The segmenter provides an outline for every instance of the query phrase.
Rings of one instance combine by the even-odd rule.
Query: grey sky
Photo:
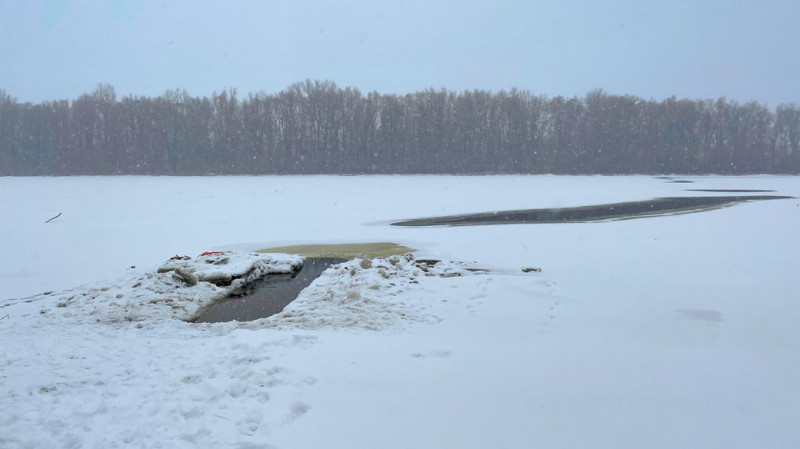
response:
[[[785,102],[800,103],[800,3],[796,0],[739,1],[735,0],[608,0],[597,2],[571,0],[461,1],[294,0],[280,1],[235,0],[217,1],[94,0],[72,1],[0,0],[0,87],[23,102],[71,98],[91,91],[97,83],[111,83],[120,95],[159,95],[168,89],[181,88],[196,96],[231,87],[242,93],[262,91],[273,93],[304,79],[333,80],[339,85],[356,87],[363,92],[404,93],[430,88],[501,90],[515,87],[549,95],[581,96],[593,88],[659,100],[672,95],[684,98],[731,98],[741,102],[757,101],[773,107]]]

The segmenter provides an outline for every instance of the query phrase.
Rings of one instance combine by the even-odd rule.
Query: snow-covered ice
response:
[[[503,447],[794,448],[800,440],[797,412],[800,408],[800,275],[800,199],[748,203],[701,213],[600,223],[414,228],[389,227],[392,220],[496,210],[573,206],[703,193],[683,189],[767,189],[800,198],[798,177],[692,177],[689,185],[651,177],[498,176],[494,177],[403,176],[347,177],[179,177],[0,178],[0,447],[287,448],[346,447]],[[290,255],[253,255],[252,250],[296,243],[394,241],[417,249],[416,257],[443,259],[431,269],[404,258],[351,261],[331,267],[279,315],[248,323],[193,324],[181,321],[249,276],[291,269],[300,259]],[[207,250],[233,250],[231,254],[197,257]],[[542,267],[542,272],[522,273],[521,267]],[[191,260],[164,261],[187,253]]]

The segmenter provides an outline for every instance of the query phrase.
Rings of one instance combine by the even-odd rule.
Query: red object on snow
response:
[[[199,257],[209,256],[211,255],[215,255],[228,254],[232,252],[230,251],[208,251],[210,252],[205,252],[201,253]]]

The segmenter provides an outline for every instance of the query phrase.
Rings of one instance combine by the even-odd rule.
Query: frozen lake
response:
[[[743,190],[770,191],[769,195],[800,197],[800,177],[782,177],[514,176],[460,177],[448,176],[290,177],[122,177],[0,178],[0,318],[0,383],[5,404],[0,410],[0,447],[397,447],[509,447],[788,448],[800,441],[796,412],[800,409],[800,302],[796,300],[800,286],[800,199],[746,202],[704,212],[595,223],[441,227],[396,227],[388,224],[403,219],[515,210],[574,207],[671,197],[749,195]],[[465,262],[491,271],[473,276],[393,278],[342,283],[333,275],[299,300],[294,316],[323,312],[330,320],[271,322],[262,325],[192,324],[175,320],[116,324],[83,322],[70,307],[58,308],[60,291],[97,291],[151,272],[171,256],[215,250],[251,251],[266,247],[349,242],[394,242],[417,249],[416,256]],[[388,309],[341,309],[314,295],[324,287],[331,295],[352,293]],[[381,326],[365,327],[347,317],[359,313]],[[17,300],[47,291],[56,292],[27,304]],[[522,267],[541,267],[541,273],[522,273]]]

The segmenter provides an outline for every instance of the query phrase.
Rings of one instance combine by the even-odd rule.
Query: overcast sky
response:
[[[241,93],[264,91],[272,94],[305,79],[333,80],[341,87],[352,86],[365,92],[406,93],[428,88],[501,90],[515,87],[545,95],[581,96],[595,88],[657,100],[674,95],[686,99],[727,97],[741,102],[756,101],[771,106],[800,100],[800,0],[606,0],[602,1],[546,0],[493,1],[265,0],[183,1],[161,0],[88,0],[74,1],[0,0],[0,88],[21,101],[72,99],[104,82],[115,86],[118,95],[159,95],[168,89],[183,88],[195,96],[234,87]]]

